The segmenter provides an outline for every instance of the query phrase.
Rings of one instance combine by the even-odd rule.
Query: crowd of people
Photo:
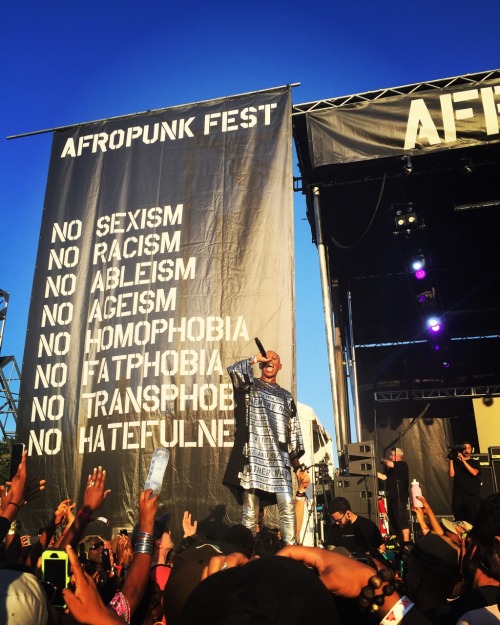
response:
[[[67,499],[61,502],[34,544],[17,533],[13,524],[19,511],[44,490],[45,482],[29,480],[26,452],[11,482],[0,488],[0,538],[3,542],[0,575],[0,624],[11,625],[124,625],[195,625],[208,621],[216,625],[275,624],[397,624],[474,625],[500,622],[500,494],[491,495],[474,514],[473,522],[438,521],[425,496],[418,497],[422,506],[412,508],[419,530],[413,543],[403,512],[408,494],[408,469],[401,449],[395,448],[384,463],[391,524],[401,535],[397,550],[389,549],[376,524],[353,511],[347,498],[335,497],[328,512],[330,524],[324,543],[318,547],[301,546],[298,539],[310,477],[300,461],[304,451],[295,405],[289,392],[278,386],[275,379],[282,366],[277,352],[266,352],[234,364],[229,370],[236,392],[236,426],[235,443],[224,480],[242,506],[242,523],[230,526],[222,537],[199,535],[197,523],[187,510],[182,519],[183,536],[174,541],[169,528],[170,514],[158,515],[158,495],[147,489],[139,494],[136,525],[130,535],[125,531],[109,540],[87,531],[108,496],[105,468],[97,467],[85,480],[82,505]],[[477,475],[466,446],[450,462],[450,472],[461,493]],[[69,576],[58,582],[49,582],[47,560],[54,553],[68,558]],[[269,503],[278,503],[279,528],[263,525],[258,510]],[[456,497],[461,511],[471,504],[470,497]],[[252,365],[259,363],[262,377],[254,379]],[[468,473],[456,480],[458,470]]]
[[[470,625],[499,622],[498,605],[500,578],[500,493],[485,499],[473,526],[468,523],[439,522],[424,496],[419,497],[423,507],[413,508],[422,536],[395,558],[390,558],[376,526],[352,512],[346,498],[334,498],[332,520],[339,532],[333,532],[331,549],[285,544],[278,528],[261,527],[257,533],[241,524],[231,526],[219,541],[198,534],[196,522],[187,511],[182,518],[183,537],[175,542],[168,529],[169,515],[158,516],[158,497],[150,490],[139,493],[137,524],[130,536],[123,532],[109,541],[93,534],[85,536],[86,529],[108,496],[105,470],[98,466],[86,480],[83,502],[78,508],[69,500],[62,501],[35,544],[26,546],[10,528],[18,513],[44,486],[43,481],[29,487],[26,453],[8,488],[1,488],[0,534],[3,541],[3,567],[0,571],[0,622],[9,625],[68,625],[76,622],[91,625],[115,625],[119,623],[185,625],[209,621],[213,623],[315,623],[324,618],[330,623],[422,623]],[[51,604],[55,589],[46,583],[40,569],[43,551],[49,549],[64,550],[70,564],[71,582],[62,592],[63,610]]]

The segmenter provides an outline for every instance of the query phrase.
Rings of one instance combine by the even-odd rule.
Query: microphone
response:
[[[264,358],[266,358],[268,357],[266,351],[258,338],[255,338],[255,342],[259,351]]]

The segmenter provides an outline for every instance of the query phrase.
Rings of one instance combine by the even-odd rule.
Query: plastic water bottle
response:
[[[150,466],[150,469],[145,483],[144,490],[152,489],[155,495],[159,495],[161,491],[164,476],[169,460],[169,449],[157,448],[154,451]]]
[[[416,479],[412,479],[411,486],[410,488],[412,507],[419,508],[424,507],[421,501],[417,499],[417,496],[422,496],[422,492],[419,483]]]

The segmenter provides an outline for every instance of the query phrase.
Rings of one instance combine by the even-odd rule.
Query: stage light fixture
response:
[[[424,291],[417,295],[417,300],[420,304],[434,307],[436,306],[435,295],[435,289],[431,287],[431,289]]]
[[[404,162],[402,169],[403,173],[406,175],[410,175],[413,171],[413,167],[411,159],[412,158],[408,155],[402,157],[402,161]]]
[[[403,206],[399,205],[397,208],[393,207],[395,210],[394,217],[396,228],[395,234],[405,233],[409,234],[420,227],[418,216],[414,209],[412,203]]]
[[[442,328],[442,322],[439,317],[435,316],[431,316],[433,317],[429,317],[426,321],[426,324],[429,330],[435,334],[441,332]]]
[[[395,221],[397,229],[398,228],[404,228],[406,225],[406,218],[403,212],[404,211],[398,210],[396,213]]]
[[[412,261],[412,267],[413,271],[419,271],[424,268],[425,263],[425,259],[424,258],[419,256]]]
[[[415,275],[416,279],[421,280],[425,279],[426,275],[427,275],[425,269],[421,269],[416,271],[415,270]]]
[[[414,256],[411,262],[411,268],[414,273],[416,280],[422,280],[426,277],[427,273],[425,267],[425,259],[422,253],[417,254],[419,255]]]
[[[408,226],[413,227],[418,226],[418,220],[417,215],[413,209],[411,209],[407,212],[406,217],[408,225]]]

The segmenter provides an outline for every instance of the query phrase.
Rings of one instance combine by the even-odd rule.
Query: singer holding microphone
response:
[[[235,433],[234,444],[222,483],[227,486],[242,506],[242,524],[256,533],[258,507],[278,503],[281,537],[286,544],[296,544],[295,498],[293,492],[291,471],[294,470],[299,480],[304,480],[307,472],[299,460],[304,453],[302,434],[295,404],[291,394],[277,384],[276,380],[282,365],[279,355],[273,351],[266,351],[256,339],[260,351],[256,355],[236,363],[227,369],[234,387],[235,405]],[[258,363],[261,378],[255,378],[252,367]]]

